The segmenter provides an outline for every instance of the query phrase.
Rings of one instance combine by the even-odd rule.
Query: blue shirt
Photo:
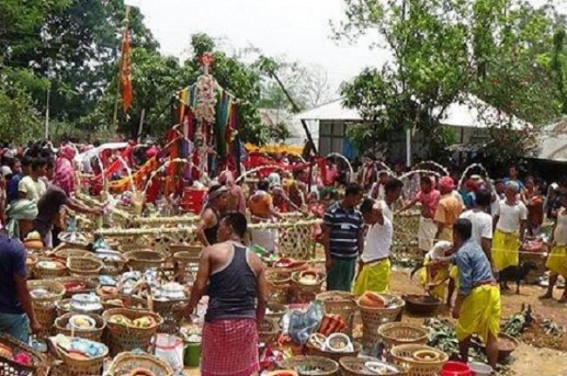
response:
[[[346,260],[357,258],[359,253],[358,244],[358,236],[363,227],[363,220],[360,211],[353,208],[351,209],[344,208],[340,203],[335,203],[329,207],[324,216],[324,224],[328,227],[330,240],[330,250],[331,256],[339,259]]]
[[[14,276],[26,277],[26,252],[22,243],[17,238],[10,238],[5,235],[0,235],[0,313],[11,314],[20,314],[24,313],[17,297]]]
[[[469,238],[452,257],[452,261],[457,265],[459,277],[459,293],[462,295],[468,295],[474,287],[480,283],[488,281],[495,281],[489,260],[479,244]]]
[[[7,195],[8,203],[18,199],[18,189],[19,183],[23,177],[23,175],[21,174],[16,174],[11,177],[11,178],[8,184],[7,189]]]

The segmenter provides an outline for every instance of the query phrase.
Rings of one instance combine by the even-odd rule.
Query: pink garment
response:
[[[438,190],[433,190],[428,193],[424,193],[421,189],[417,194],[416,198],[427,211],[429,214],[429,218],[433,218],[437,208],[441,195]]]
[[[231,320],[219,320],[211,322],[205,322],[203,330],[201,365],[201,375],[206,376],[248,376],[259,371],[258,334],[256,320],[250,319],[233,319]]]
[[[68,159],[61,156],[57,158],[55,165],[54,176],[53,183],[63,189],[68,196],[75,190],[74,170],[72,162]]]

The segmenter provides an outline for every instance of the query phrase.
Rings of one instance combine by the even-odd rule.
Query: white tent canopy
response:
[[[565,117],[543,128],[539,142],[539,153],[537,154],[537,158],[559,162],[567,162],[567,117]]]

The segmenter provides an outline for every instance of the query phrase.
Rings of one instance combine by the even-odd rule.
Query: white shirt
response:
[[[462,207],[463,206],[464,208],[464,201],[462,196],[457,192],[459,191],[454,190],[451,192],[452,196],[453,196],[458,200]]]
[[[495,200],[491,203],[490,209],[490,213],[494,218],[497,214],[498,216],[500,200],[505,199],[504,195],[499,195],[493,192],[491,197]]]
[[[383,200],[385,195],[385,186],[379,183],[380,182],[377,182],[373,183],[370,189],[368,196],[374,199]]]
[[[471,221],[472,225],[472,232],[471,237],[477,244],[481,245],[481,238],[492,239],[493,235],[493,220],[492,216],[482,211],[469,210],[461,214],[460,218],[467,219]]]
[[[498,206],[496,215],[498,215],[499,219],[496,228],[501,231],[507,233],[519,233],[521,226],[521,222],[527,220],[528,210],[526,206],[520,201],[517,201],[513,206],[506,204],[506,199],[501,200]]]
[[[567,209],[561,208],[558,213],[557,218],[557,224],[554,231],[554,236],[553,241],[559,246],[563,246],[567,245]]]
[[[370,227],[366,236],[366,241],[364,250],[361,258],[363,262],[368,262],[389,257],[393,236],[393,213],[384,201],[379,201],[378,204],[382,211],[384,219],[383,225],[376,223]]]
[[[24,193],[27,199],[33,201],[37,203],[41,197],[46,191],[46,185],[40,178],[36,181],[30,176],[24,176],[18,184],[18,191]]]

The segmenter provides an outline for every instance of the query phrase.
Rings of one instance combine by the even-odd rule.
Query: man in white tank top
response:
[[[353,285],[353,294],[360,295],[367,291],[372,291],[378,293],[384,293],[388,291],[391,271],[391,267],[389,258],[393,235],[393,213],[391,207],[397,201],[400,196],[403,185],[400,180],[394,179],[387,182],[385,186],[385,199],[380,201],[375,201],[369,198],[365,199],[360,208],[364,221],[369,227],[366,236],[364,250],[360,258],[358,274]]]
[[[506,182],[505,199],[499,203],[496,215],[494,219],[495,229],[493,237],[492,252],[492,260],[494,269],[498,272],[510,266],[515,266],[519,265],[519,250],[520,246],[523,241],[526,228],[528,211],[526,206],[518,199],[520,188],[519,184],[513,181]]]

